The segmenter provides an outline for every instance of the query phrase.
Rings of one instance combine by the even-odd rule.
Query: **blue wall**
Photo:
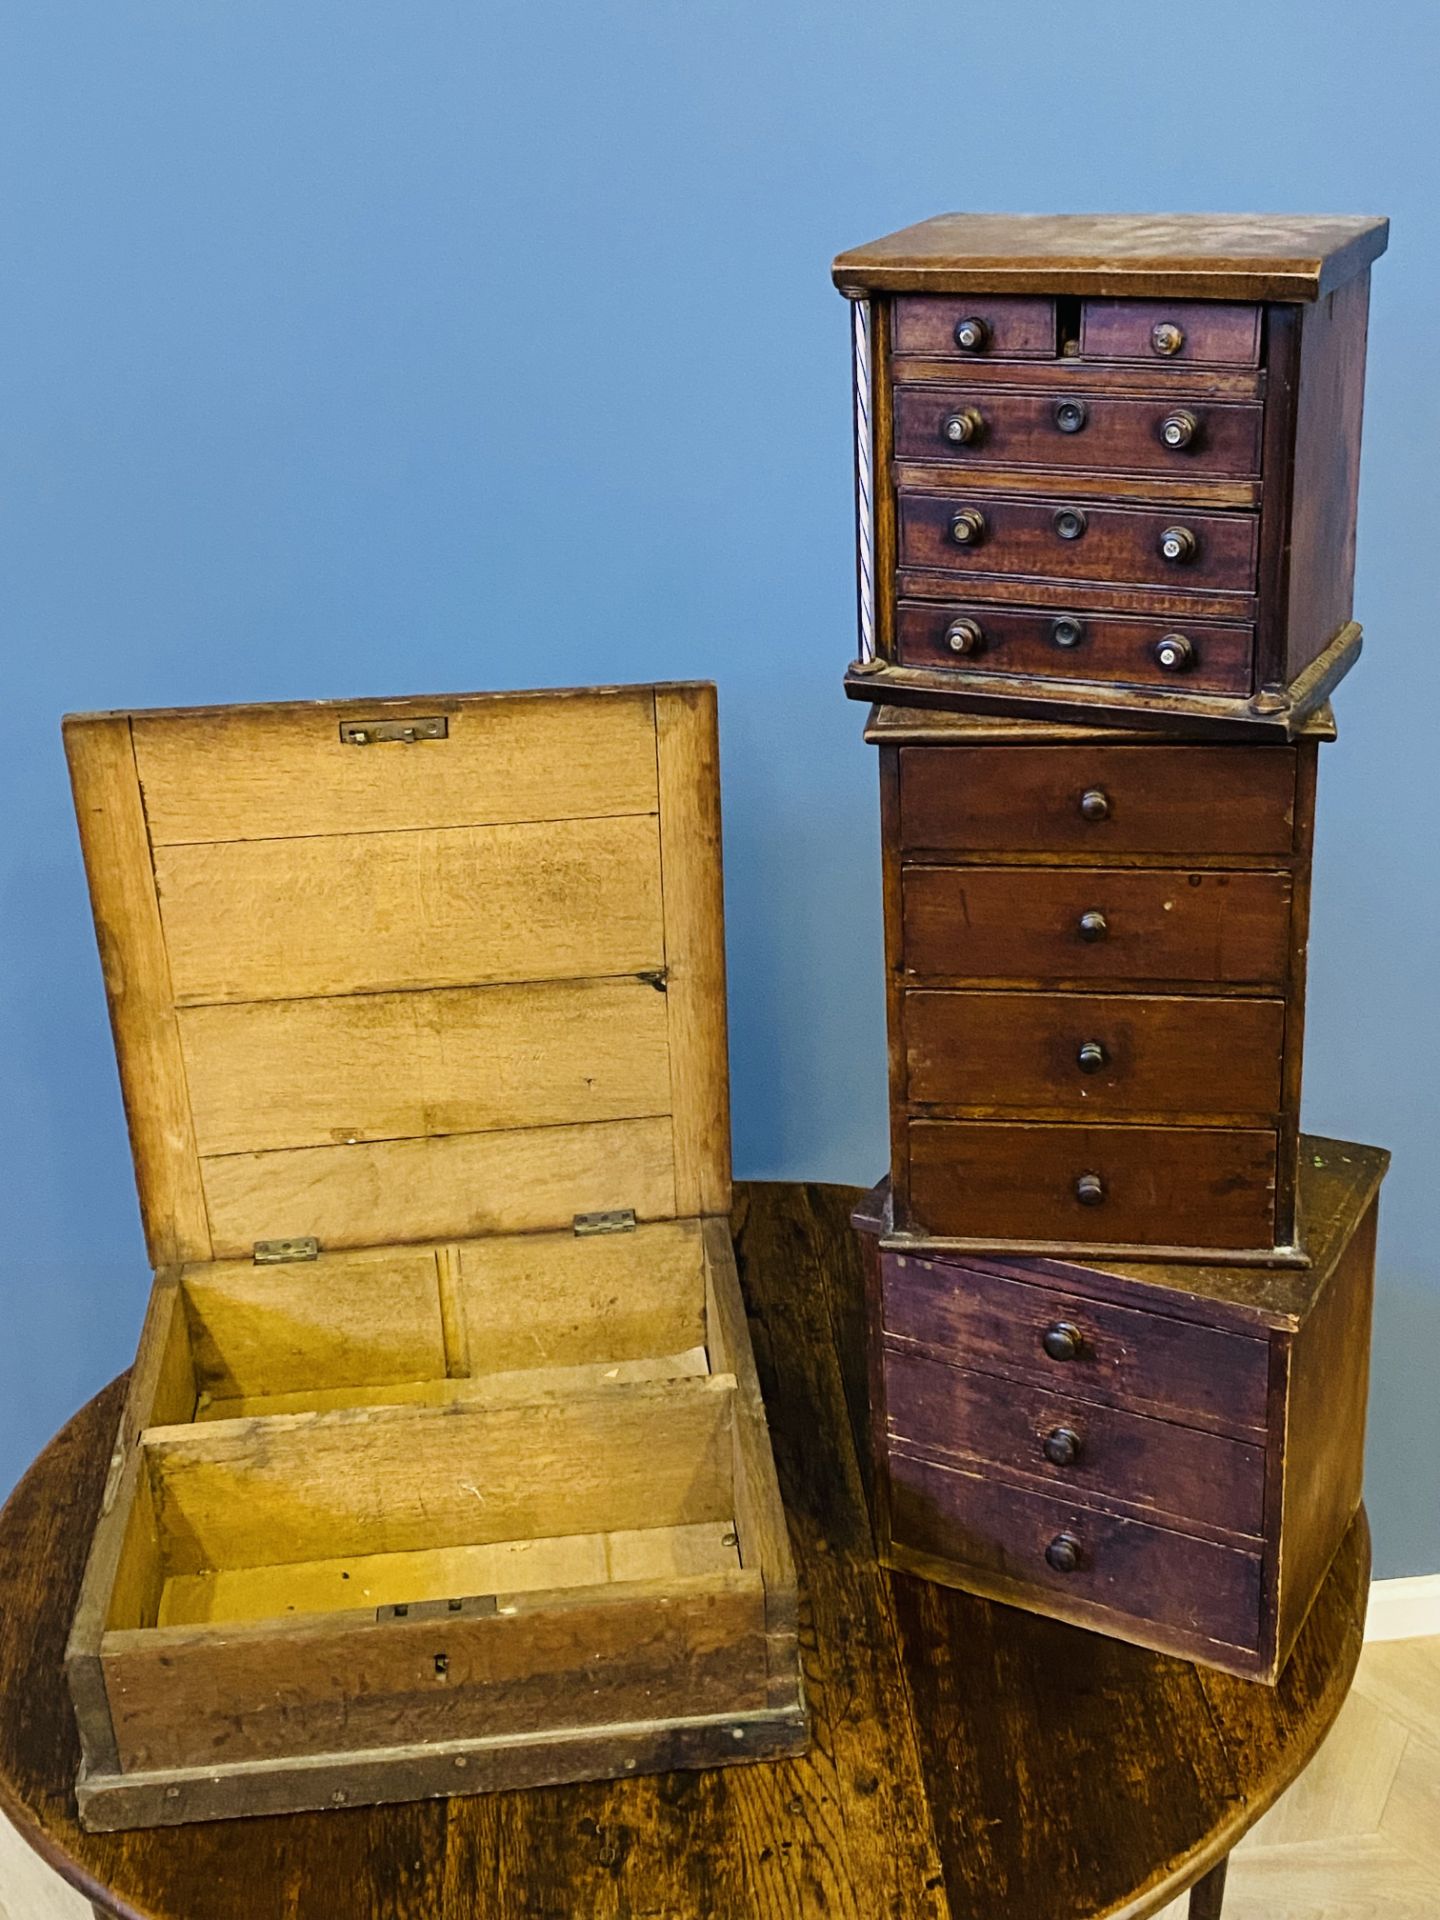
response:
[[[1436,1125],[1435,642],[1440,244],[1433,92],[1440,28],[1434,8],[1211,1],[1188,24],[1145,5],[713,4],[263,0],[145,5],[12,0],[0,25],[0,623],[4,651],[0,874],[0,1487],[132,1350],[148,1282],[57,726],[62,709],[710,676],[722,693],[737,1163],[742,1174],[869,1180],[884,1164],[883,1024],[874,766],[838,680],[853,645],[847,315],[826,274],[833,252],[940,209],[1364,211],[1395,217],[1394,253],[1376,271],[1358,598],[1369,650],[1339,701],[1342,739],[1323,764],[1307,1097],[1310,1126],[1389,1144],[1370,1480],[1381,1572],[1440,1569]]]

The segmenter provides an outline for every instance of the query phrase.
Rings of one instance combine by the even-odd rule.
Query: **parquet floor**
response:
[[[1279,1804],[1252,1831],[1232,1858],[1223,1920],[1433,1920],[1440,1911],[1440,1638],[1367,1644],[1352,1695],[1318,1758]],[[49,1871],[0,1816],[0,1920],[90,1920],[90,1906]],[[1159,1920],[1185,1920],[1186,1900],[1167,1907]]]

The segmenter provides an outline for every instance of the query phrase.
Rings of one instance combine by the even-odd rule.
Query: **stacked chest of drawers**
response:
[[[1327,697],[1360,648],[1350,603],[1369,263],[1385,245],[1385,222],[945,218],[840,257],[834,277],[854,302],[861,647],[846,689],[875,703],[866,730],[880,765],[890,1079],[891,1171],[857,1219],[869,1260],[870,1379],[881,1551],[892,1563],[1268,1680],[1276,1677],[1359,1500],[1376,1199],[1386,1157],[1374,1149],[1301,1141],[1299,1115],[1317,760],[1335,731]]]

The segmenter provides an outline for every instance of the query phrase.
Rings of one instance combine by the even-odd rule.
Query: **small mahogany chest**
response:
[[[729,1236],[730,1179],[716,710],[710,685],[72,717],[66,739],[155,1281],[67,1656],[82,1745],[80,1817],[100,1829],[381,1802],[770,1757],[805,1745],[795,1579]]]
[[[1197,1266],[915,1251],[892,1240],[888,1192],[879,1187],[855,1218],[866,1254],[870,1408],[879,1554],[888,1565],[1255,1679],[1277,1679],[1360,1500],[1378,1191],[1389,1157],[1378,1149],[1304,1137],[1300,1176],[1314,1259],[1308,1269]]]
[[[933,1246],[1302,1263],[1306,1230],[1296,1172],[1315,781],[1319,745],[1335,732],[1328,708],[1318,709],[1290,742],[1228,744],[1065,724],[878,707],[865,734],[879,748],[889,1035],[894,1230]]]
[[[854,306],[861,644],[846,686],[858,698],[1281,738],[1290,736],[1354,662],[1361,640],[1351,612],[1369,269],[1388,241],[1384,219],[1179,216],[1026,217],[950,214],[840,255],[832,273]]]

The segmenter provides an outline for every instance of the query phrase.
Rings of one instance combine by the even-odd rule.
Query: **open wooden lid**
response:
[[[257,1243],[313,1237],[323,1249],[569,1227],[577,1216],[632,1210],[639,1221],[728,1211],[730,1171],[716,703],[714,686],[702,684],[69,716],[65,734],[151,1259],[157,1265],[252,1255]]]

